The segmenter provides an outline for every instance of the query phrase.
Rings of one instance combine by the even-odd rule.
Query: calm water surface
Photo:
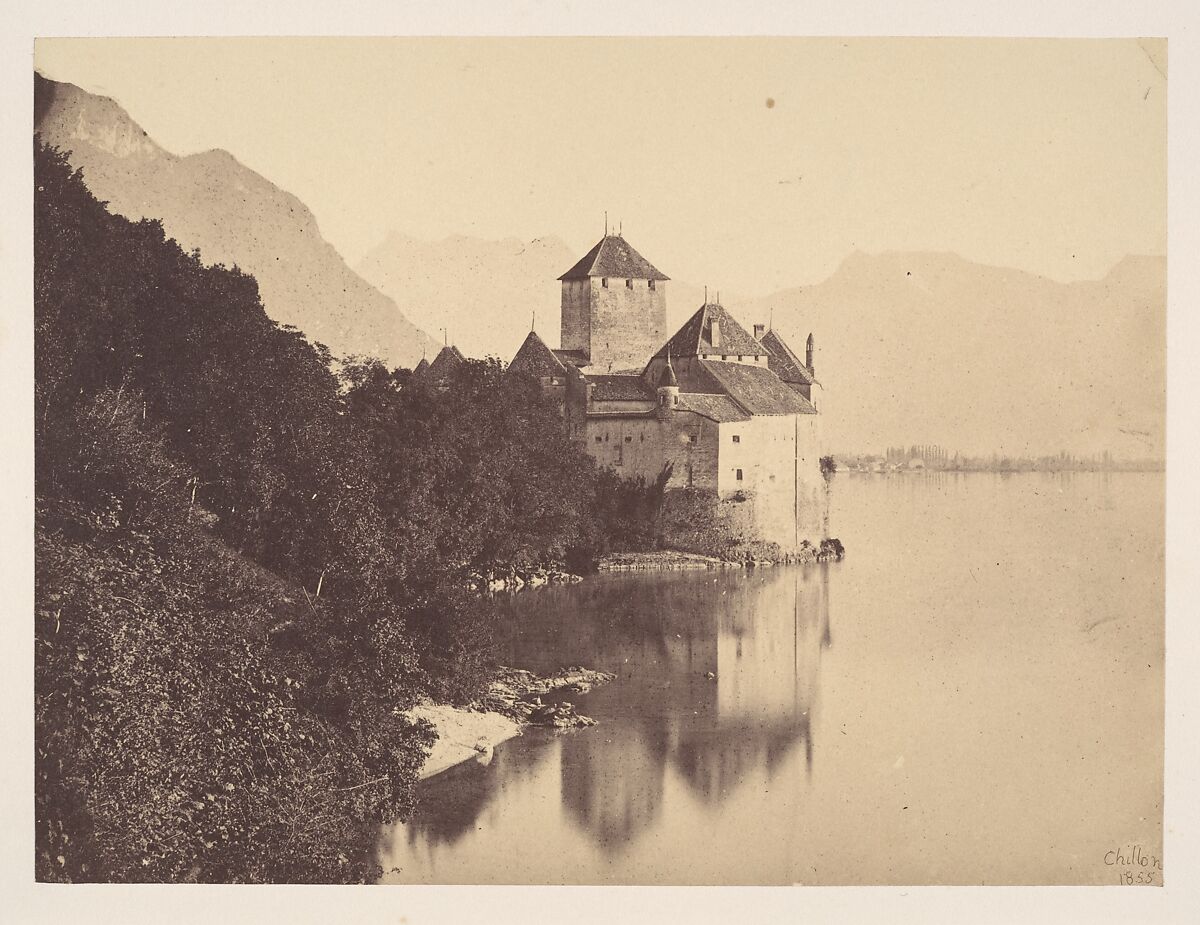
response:
[[[498,747],[490,764],[463,765],[423,784],[416,818],[384,831],[379,854],[387,882],[456,883],[968,884],[1116,883],[1119,869],[1104,863],[1107,851],[1133,845],[1160,856],[1163,728],[1163,477],[1158,474],[840,476],[834,480],[834,531],[848,546],[846,561],[820,566],[608,577],[516,595],[504,602],[506,662],[543,671],[577,663],[617,673],[617,680],[573,702],[601,725],[564,735],[535,730]]]

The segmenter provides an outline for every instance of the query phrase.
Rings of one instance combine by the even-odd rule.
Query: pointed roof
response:
[[[413,368],[413,376],[419,376],[423,374],[428,370],[430,365],[427,359],[423,356],[419,363]]]
[[[722,306],[714,303],[707,303],[700,308],[654,356],[658,358],[670,355],[678,357],[690,357],[709,355],[769,356],[769,351],[740,325]],[[712,326],[714,321],[718,324],[720,346],[712,346]]]
[[[535,378],[565,376],[566,370],[563,364],[532,329],[508,366],[508,372],[525,373]]]
[[[431,377],[440,379],[448,377],[451,373],[465,363],[466,359],[456,346],[449,345],[442,348],[433,362],[429,364],[427,372]]]
[[[768,366],[783,382],[805,385],[813,384],[814,378],[799,358],[772,328],[759,340],[768,352]]]
[[[619,235],[606,235],[581,259],[569,270],[561,276],[558,280],[573,280],[591,277],[629,278],[667,281],[668,277],[652,265]]]
[[[678,387],[678,381],[671,362],[670,354],[668,353],[667,362],[663,369],[659,382],[659,387]]]

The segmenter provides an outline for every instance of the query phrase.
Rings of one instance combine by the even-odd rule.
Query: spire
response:
[[[670,352],[668,348],[667,362],[659,381],[659,388],[672,387],[677,387],[678,383],[676,375],[673,369]]]

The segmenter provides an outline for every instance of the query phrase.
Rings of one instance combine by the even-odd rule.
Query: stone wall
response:
[[[601,278],[563,281],[561,337],[561,348],[585,350],[590,357],[592,373],[641,372],[647,361],[670,337],[666,325],[666,283],[658,280],[652,290],[648,280],[609,278],[607,288]]]
[[[590,346],[591,318],[590,280],[566,280],[562,282],[560,347],[565,350],[581,350],[588,354]]]
[[[690,485],[715,491],[717,486],[720,432],[717,424],[692,412],[674,412],[666,422],[652,416],[619,415],[586,418],[583,436],[587,450],[600,465],[611,467],[624,478],[643,478],[649,483],[656,479],[666,465],[673,466],[668,488],[683,488]]]

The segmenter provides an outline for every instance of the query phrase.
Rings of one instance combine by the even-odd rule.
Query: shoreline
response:
[[[747,553],[744,557],[728,558],[671,550],[612,553],[602,558],[597,566],[598,573],[629,571],[656,571],[770,567],[775,565],[808,564],[817,562],[838,561],[844,557],[845,551],[843,545],[836,539],[822,540],[820,547],[807,546],[796,552],[769,551],[766,555]]]
[[[581,694],[614,679],[615,675],[576,666],[564,668],[544,678],[528,671],[500,666],[485,695],[478,700],[463,707],[425,702],[406,711],[407,718],[429,722],[438,736],[420,769],[418,780],[423,781],[470,760],[490,764],[496,746],[523,733],[527,727],[540,726],[562,731],[596,725],[595,720],[577,713],[570,701],[560,698],[564,694]]]

